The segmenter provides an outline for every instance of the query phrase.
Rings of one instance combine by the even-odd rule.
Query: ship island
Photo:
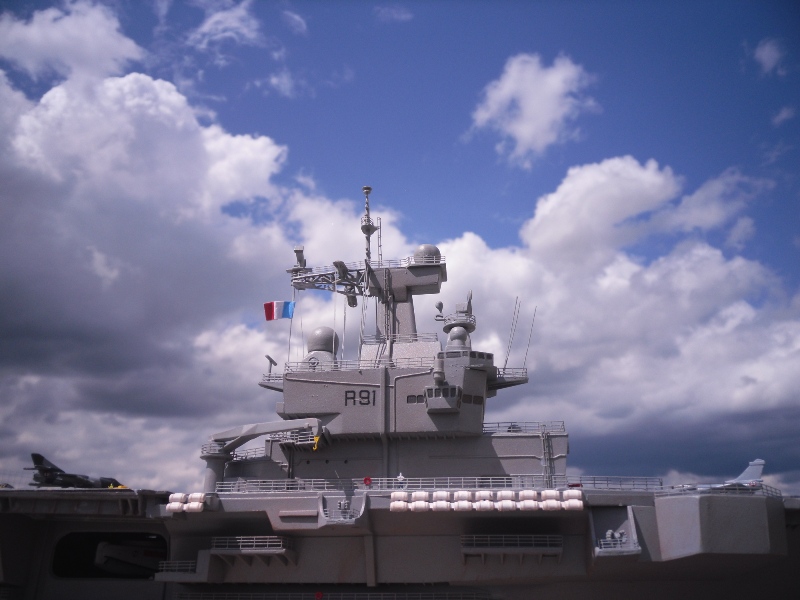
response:
[[[439,301],[431,332],[418,332],[414,296],[437,295],[447,280],[446,258],[435,245],[422,244],[408,258],[383,260],[379,220],[370,217],[370,188],[364,186],[365,206],[360,229],[366,243],[364,260],[309,267],[302,247],[295,247],[295,264],[287,270],[293,292],[311,290],[344,295],[351,311],[361,319],[357,358],[345,360],[337,332],[321,326],[307,336],[303,359],[279,366],[273,358],[258,385],[281,394],[274,418],[211,433],[198,452],[205,466],[203,490],[150,490],[108,486],[55,485],[44,475],[61,470],[41,457],[36,489],[0,489],[0,599],[273,600],[520,600],[550,598],[800,598],[800,498],[786,496],[760,479],[764,461],[755,459],[738,478],[713,484],[666,485],[659,477],[567,475],[569,440],[564,421],[485,422],[486,406],[510,387],[526,384],[530,375],[524,366],[510,366],[471,343],[478,324],[471,294],[448,310]],[[275,317],[275,306],[265,306],[268,318]],[[377,231],[376,256],[372,257],[372,240]],[[368,316],[375,324],[368,335]]]

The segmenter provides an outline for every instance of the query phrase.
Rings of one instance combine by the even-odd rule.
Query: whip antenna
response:
[[[511,330],[510,332],[505,361],[504,364],[504,369],[506,368],[512,346],[518,319],[519,315],[519,311],[521,303],[518,296],[515,299],[515,305],[512,318]]]

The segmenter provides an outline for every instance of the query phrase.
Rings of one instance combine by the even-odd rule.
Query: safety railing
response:
[[[433,365],[434,357],[414,357],[368,360],[322,361],[314,363],[309,361],[291,362],[285,364],[285,373],[344,371],[367,370],[386,366],[396,368],[428,368]]]
[[[566,433],[565,424],[563,421],[541,421],[523,422],[507,421],[505,422],[485,422],[483,425],[483,433],[489,434],[498,433]]]
[[[175,595],[176,600],[318,600],[322,598],[326,600],[490,600],[491,596],[484,591],[464,591],[460,592],[446,591],[420,592],[379,592],[360,591],[356,592],[211,592],[182,592]]]
[[[603,550],[634,550],[639,548],[639,545],[631,538],[624,537],[626,538],[614,539],[602,538],[597,541],[597,547]]]
[[[750,484],[744,483],[740,484],[734,483],[728,484],[691,484],[679,485],[667,487],[656,493],[661,496],[666,495],[699,494],[697,493],[712,494],[751,496],[756,495],[781,498],[783,493],[778,489],[762,483]]]
[[[560,549],[563,545],[563,536],[559,535],[543,535],[467,535],[461,536],[461,547],[472,549],[483,548],[527,548]]]
[[[255,550],[264,549],[286,549],[290,548],[290,541],[286,538],[279,536],[227,536],[223,537],[212,537],[212,549],[238,549],[247,550],[251,549]]]
[[[422,332],[424,333],[402,334],[391,334],[387,336],[371,335],[363,336],[362,340],[363,344],[370,345],[384,344],[388,341],[395,343],[431,342],[438,342],[438,333]]]
[[[527,368],[498,368],[497,373],[498,378],[509,379],[523,379],[528,377]]]
[[[593,476],[584,475],[576,477],[568,477],[568,484],[570,487],[608,490],[631,490],[658,491],[663,488],[663,480],[657,477],[613,476]]]
[[[184,573],[194,573],[196,569],[196,561],[159,561],[158,566],[159,568],[159,572]]]
[[[375,260],[370,260],[370,267],[372,270],[386,268],[399,268],[412,266],[433,265],[442,265],[446,264],[446,256],[434,256],[416,257],[412,256],[401,259],[392,259],[379,261]],[[322,266],[305,268],[297,275],[293,276],[293,279],[302,277],[302,275],[315,274],[321,275],[338,273],[340,271],[333,265],[324,265]],[[349,271],[359,271],[365,269],[365,261],[357,261],[355,262],[344,263],[344,267]]]

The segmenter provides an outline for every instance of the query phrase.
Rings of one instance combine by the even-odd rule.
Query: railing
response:
[[[547,476],[543,474],[529,474],[492,477],[444,477],[422,478],[372,478],[367,482],[361,479],[289,479],[267,480],[244,480],[217,482],[215,491],[221,493],[249,493],[305,491],[404,490],[520,489],[529,489],[554,487],[567,488],[567,478],[563,475]]]
[[[236,537],[212,537],[212,549],[288,549],[290,544],[288,539],[280,536],[238,536]]]
[[[422,592],[378,592],[361,591],[357,592],[326,592],[321,596],[316,592],[182,592],[175,595],[176,600],[317,600],[321,597],[325,600],[490,600],[491,596],[481,591],[466,591],[462,592],[444,591]]]
[[[549,421],[541,422],[537,421],[531,422],[511,422],[487,422],[483,424],[483,433],[487,434],[496,433],[566,433],[564,421]]]
[[[528,548],[559,549],[563,547],[563,536],[559,535],[465,535],[461,537],[461,546],[465,548]]]
[[[387,336],[369,335],[362,338],[363,343],[367,345],[374,345],[386,343],[388,340],[397,343],[428,342],[438,342],[438,333],[423,332],[425,333],[401,334],[390,334],[387,341]]]
[[[597,540],[597,547],[602,550],[635,550],[641,547],[631,538],[626,538],[622,539],[609,539],[605,538]]]
[[[385,366],[390,366],[396,368],[413,368],[417,367],[428,368],[432,366],[434,361],[434,356],[429,357],[416,357],[368,360],[354,360],[323,362],[319,362],[315,364],[311,364],[305,361],[299,362],[290,362],[285,364],[285,373],[302,372],[352,371],[357,370],[366,370],[379,368]]]
[[[370,267],[372,270],[386,268],[396,268],[421,265],[437,265],[446,263],[446,256],[436,256],[416,257],[412,256],[401,259],[393,259],[380,261],[374,260],[370,260]],[[306,268],[296,275],[293,275],[292,279],[300,278],[304,275],[315,274],[329,274],[338,273],[337,268],[333,265],[326,265],[316,267]],[[355,262],[343,263],[348,271],[359,271],[365,269],[365,261],[357,261]]]
[[[511,379],[520,379],[527,378],[527,368],[498,368],[497,373],[498,378]]]
[[[602,476],[584,476],[575,477],[568,477],[568,484],[573,487],[609,490],[634,490],[657,491],[663,489],[663,479],[655,477]]]
[[[283,373],[268,373],[262,375],[262,383],[277,382],[281,382],[283,379]]]
[[[781,498],[783,493],[778,489],[765,484],[760,484],[751,486],[746,484],[688,484],[668,487],[657,492],[658,496],[671,495],[694,494],[702,493],[707,494],[740,495],[751,496],[756,495]]]
[[[324,515],[328,521],[337,522],[351,522],[356,519],[359,515],[357,511],[353,510],[331,509],[323,509]]]
[[[196,569],[196,561],[159,561],[159,572],[189,573],[194,573]]]

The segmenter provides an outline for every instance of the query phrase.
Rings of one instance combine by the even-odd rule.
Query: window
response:
[[[417,395],[416,398],[417,403],[425,404],[425,396],[423,395]]]
[[[473,400],[472,395],[466,394],[464,394],[463,397],[463,403],[467,404],[471,404]]]
[[[412,403],[416,403],[417,399],[416,395],[408,395],[407,398],[407,403],[412,404]]]
[[[473,403],[477,405],[482,405],[484,400],[482,396],[477,396],[477,395],[473,397]]]

